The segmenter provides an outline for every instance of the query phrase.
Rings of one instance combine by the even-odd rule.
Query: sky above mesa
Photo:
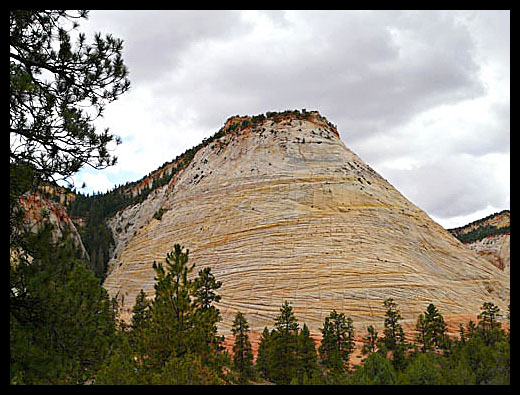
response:
[[[510,11],[309,11],[199,10],[121,11],[93,10],[79,28],[92,41],[94,32],[109,33],[124,40],[123,56],[130,73],[131,90],[106,107],[104,117],[96,122],[99,130],[107,127],[124,141],[112,151],[118,158],[118,164],[101,171],[84,168],[73,178],[76,186],[86,183],[83,193],[103,192],[130,181],[136,181],[218,131],[228,117],[297,109],[317,110],[337,127],[343,142],[406,197],[446,228],[456,227],[510,207]]]

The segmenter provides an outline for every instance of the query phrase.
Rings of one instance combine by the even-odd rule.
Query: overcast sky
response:
[[[99,128],[107,127],[124,141],[113,153],[118,157],[118,164],[103,171],[84,169],[75,176],[75,185],[88,184],[82,192],[105,191],[125,182],[137,180],[219,130],[228,117],[294,109],[316,110],[337,126],[343,142],[415,204],[446,228],[462,225],[510,206],[510,11],[252,11],[162,11],[90,11],[89,20],[81,22],[80,29],[91,39],[94,32],[109,33],[124,40],[124,59],[130,71],[131,90],[106,107],[105,117],[98,122]]]

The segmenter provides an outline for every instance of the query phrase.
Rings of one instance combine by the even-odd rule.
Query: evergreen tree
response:
[[[452,351],[452,353],[441,360],[442,368],[443,383],[449,385],[470,385],[476,383],[476,378],[469,363],[469,359],[467,355],[464,351],[466,343],[459,342]]]
[[[187,353],[177,357],[172,354],[161,369],[159,373],[154,374],[152,379],[151,384],[156,385],[221,385],[226,383],[215,370],[204,364],[200,356],[192,353]]]
[[[461,323],[459,323],[459,341],[463,346],[466,342],[466,335],[464,327],[465,326]]]
[[[471,320],[470,320],[467,325],[466,333],[466,337],[468,340],[474,338],[477,334],[477,327],[473,321]]]
[[[371,353],[362,365],[355,370],[350,381],[351,384],[360,385],[389,385],[396,384],[397,380],[397,376],[391,362],[378,353]]]
[[[396,304],[392,298],[389,298],[384,301],[384,307],[386,308],[384,324],[384,337],[383,339],[384,343],[389,350],[395,350],[398,344],[403,343],[405,338],[403,329],[399,322],[402,318]]]
[[[297,354],[298,360],[297,373],[298,384],[305,384],[305,381],[310,382],[311,379],[319,376],[319,368],[317,362],[317,355],[315,343],[310,335],[310,331],[305,323],[297,338]]]
[[[132,310],[131,324],[131,330],[139,336],[143,333],[150,321],[151,315],[151,301],[147,299],[146,295],[142,288],[136,298],[134,306]]]
[[[409,363],[404,372],[408,379],[408,383],[411,385],[436,385],[443,384],[443,380],[442,375],[434,360],[436,356],[426,353],[420,353]]]
[[[256,368],[260,375],[267,379],[272,369],[271,365],[272,357],[272,347],[271,334],[266,326],[261,335],[258,348],[256,363]]]
[[[278,384],[289,384],[296,373],[296,369],[298,364],[296,351],[297,349],[297,337],[299,325],[294,315],[292,307],[286,300],[280,309],[280,313],[276,318],[273,333],[271,334],[272,348],[271,370],[268,374],[269,378]]]
[[[254,376],[252,347],[248,336],[249,330],[249,326],[245,317],[241,312],[237,312],[232,327],[232,332],[235,338],[233,349],[233,366],[239,375],[239,383],[244,384],[248,382]]]
[[[446,348],[448,338],[446,334],[446,330],[447,326],[442,316],[434,305],[430,302],[424,315],[424,319],[426,327],[426,336],[428,344],[431,348],[432,345],[435,349]]]
[[[188,265],[189,250],[183,250],[183,246],[175,243],[174,250],[166,254],[165,267],[160,263],[154,262],[153,267],[156,273],[155,296],[151,306],[150,323],[145,332],[147,346],[145,364],[153,376],[152,382],[156,383],[165,378],[166,383],[183,382],[184,378],[191,376],[167,377],[178,369],[179,375],[184,375],[184,368],[187,363],[194,363],[194,369],[201,369],[199,378],[195,377],[193,383],[197,383],[206,371],[211,371],[213,376],[218,377],[218,382],[224,381],[223,367],[229,364],[227,353],[223,352],[222,337],[218,336],[216,324],[220,319],[220,312],[211,304],[221,299],[214,291],[220,287],[221,283],[215,280],[209,269],[200,271],[198,277],[189,279],[195,265]]]
[[[478,317],[479,321],[477,327],[480,335],[483,339],[486,345],[494,344],[500,337],[502,333],[501,329],[501,323],[497,321],[497,318],[501,316],[500,310],[497,306],[489,302],[485,302],[481,308],[481,312]]]
[[[420,313],[418,317],[416,324],[415,331],[416,329],[416,335],[415,339],[417,343],[421,346],[420,350],[423,354],[432,349],[432,340],[428,333],[428,325],[426,320],[424,314]]]
[[[111,354],[107,357],[96,375],[94,385],[127,385],[150,384],[150,380],[146,377],[142,367],[142,361],[137,361],[135,357],[135,349],[129,342],[128,334],[124,332],[119,332],[117,338],[117,342]]]
[[[147,360],[148,340],[148,333],[151,321],[151,310],[152,302],[146,298],[146,293],[141,289],[136,299],[132,312],[132,316],[130,326],[130,330],[128,334],[129,339],[129,343],[134,351],[135,356],[141,365],[145,364]]]
[[[378,340],[378,333],[375,329],[373,325],[370,325],[367,329],[367,336],[362,340],[364,340],[364,344],[362,348],[362,352],[364,355],[369,354],[370,354],[376,351]]]
[[[402,318],[396,304],[392,298],[389,298],[384,301],[384,306],[386,309],[385,315],[383,337],[382,342],[387,350],[392,351],[393,358],[392,361],[397,370],[403,368],[405,360],[405,352],[408,347],[405,341],[405,337],[403,329],[399,322]]]
[[[322,342],[319,348],[320,355],[322,362],[327,368],[340,374],[344,374],[348,371],[349,357],[354,348],[354,330],[351,318],[346,316],[342,313],[338,313],[334,309],[325,319],[323,328],[321,328],[322,334]]]
[[[194,265],[188,266],[188,259],[189,251],[183,252],[180,244],[174,244],[174,250],[166,254],[166,271],[162,263],[153,262],[153,268],[156,273],[155,296],[152,306],[152,319],[150,324],[149,349],[148,360],[155,369],[160,369],[172,355],[177,358],[188,352],[193,326],[193,310],[190,295],[193,288],[193,281],[188,278],[188,274],[192,272]]]
[[[224,337],[217,335],[217,323],[221,321],[220,311],[212,304],[219,302],[222,298],[215,292],[221,287],[222,283],[216,280],[211,272],[211,268],[208,267],[199,271],[198,276],[193,281],[193,295],[194,321],[194,330],[198,333],[194,337],[200,341],[196,347],[204,364],[212,364],[216,367],[223,363],[222,356]]]
[[[69,32],[79,27],[77,20],[87,18],[88,11],[69,12],[64,10],[10,10],[10,162],[30,164],[40,178],[47,180],[63,179],[67,180],[85,164],[100,169],[114,164],[116,159],[109,154],[109,143],[120,144],[120,139],[110,134],[107,128],[103,133],[97,133],[93,121],[101,116],[107,103],[112,102],[129,89],[128,71],[122,60],[122,41],[108,34],[104,39],[99,33],[95,35],[93,44],[87,45],[85,33],[79,33],[76,44],[71,43]]]
[[[83,383],[91,379],[108,353],[115,329],[115,318],[108,295],[85,262],[78,258],[80,255],[66,233],[55,244],[51,240],[52,226],[46,225],[36,234],[28,235],[24,244],[28,255],[32,259],[20,259],[17,265],[11,268],[11,294],[16,303],[10,306],[10,367],[12,384],[72,384]]]

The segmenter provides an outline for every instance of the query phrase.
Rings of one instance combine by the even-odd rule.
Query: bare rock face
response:
[[[504,271],[509,275],[510,271],[510,210],[505,210],[488,216],[461,227],[448,230],[452,234],[464,242],[464,245],[474,251],[500,269]]]
[[[76,248],[80,249],[84,257],[88,259],[88,254],[84,246],[79,233],[72,218],[68,214],[65,208],[60,204],[51,200],[37,192],[32,192],[24,194],[20,198],[20,205],[24,212],[24,226],[30,231],[35,233],[43,227],[47,223],[53,224],[52,237],[54,243],[66,233],[68,238],[72,241]]]
[[[190,250],[190,259],[197,271],[209,266],[217,280],[222,281],[220,309],[223,317],[219,330],[229,336],[232,321],[237,310],[244,313],[253,332],[261,332],[265,326],[271,326],[284,300],[290,301],[299,321],[308,325],[312,333],[319,333],[325,317],[334,309],[351,317],[359,334],[370,324],[381,329],[384,315],[383,300],[392,296],[400,308],[404,325],[413,326],[419,313],[423,312],[429,303],[433,303],[450,323],[477,315],[483,302],[493,302],[504,311],[509,303],[509,276],[469,249],[408,200],[343,144],[334,126],[313,111],[309,117],[285,117],[248,124],[243,118],[230,118],[225,127],[235,126],[235,130],[201,148],[187,167],[174,176],[170,183],[154,191],[141,203],[119,212],[110,221],[116,240],[116,249],[104,285],[111,296],[117,295],[123,306],[123,318],[128,318],[138,293],[142,288],[150,298],[154,295],[153,261],[161,261],[177,242]],[[153,218],[160,208],[163,213],[161,219]]]
[[[508,275],[510,272],[510,234],[493,235],[471,243],[466,243],[467,247],[471,249],[500,269],[505,271]]]

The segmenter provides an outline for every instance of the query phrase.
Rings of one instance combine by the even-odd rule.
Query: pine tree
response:
[[[437,367],[434,361],[435,356],[431,354],[427,354],[421,353],[411,361],[409,365],[405,368],[405,373],[408,379],[408,383],[412,385],[436,385],[443,384],[443,380],[441,372]]]
[[[386,349],[392,352],[393,357],[392,362],[397,369],[402,369],[405,359],[405,352],[408,347],[405,341],[405,337],[403,329],[399,322],[402,318],[396,304],[392,298],[389,298],[384,301],[384,306],[386,309],[385,315],[383,337],[382,341]]]
[[[174,250],[166,254],[166,271],[162,263],[153,262],[153,268],[156,273],[155,296],[152,306],[152,317],[150,325],[150,343],[148,359],[151,365],[156,369],[160,369],[171,356],[178,358],[189,351],[193,324],[193,317],[194,313],[191,302],[190,293],[193,287],[193,282],[188,278],[188,274],[192,272],[194,265],[188,266],[188,259],[189,251],[182,252],[183,247],[175,243]]]
[[[153,267],[156,273],[155,296],[151,308],[150,324],[145,333],[147,346],[145,364],[154,376],[153,383],[158,383],[163,379],[168,383],[173,383],[178,379],[184,384],[183,378],[168,377],[178,369],[179,374],[184,375],[184,364],[193,362],[201,375],[192,383],[197,383],[207,370],[212,372],[220,383],[224,380],[223,367],[228,364],[228,354],[223,352],[222,337],[218,335],[216,325],[220,319],[220,312],[212,303],[221,299],[215,292],[221,285],[213,276],[209,269],[201,270],[198,277],[189,279],[195,264],[188,265],[189,250],[184,250],[182,245],[174,244],[174,250],[166,254],[165,267],[160,263],[154,262]]]
[[[150,384],[155,385],[222,385],[226,383],[215,370],[203,363],[202,359],[199,355],[191,353],[186,353],[178,357],[170,357],[163,367],[161,368],[159,373],[154,374]]]
[[[136,361],[134,348],[129,341],[128,334],[124,332],[119,332],[117,338],[116,345],[111,353],[105,360],[96,375],[94,385],[126,385],[149,384],[150,382],[143,376],[142,367],[142,361]]]
[[[389,350],[395,350],[396,346],[400,343],[404,342],[404,332],[399,322],[402,318],[396,304],[392,298],[389,298],[384,301],[384,307],[386,308],[384,324],[384,343]]]
[[[142,288],[136,298],[134,306],[132,310],[131,327],[132,331],[137,334],[140,335],[148,325],[150,321],[151,315],[151,301],[147,299],[146,295]]]
[[[423,314],[421,313],[418,317],[415,329],[417,333],[415,338],[417,343],[421,346],[421,352],[424,353],[432,349],[432,343],[431,339],[428,335],[428,330],[427,323]]]
[[[106,104],[112,102],[129,89],[128,71],[122,59],[123,42],[109,34],[103,39],[99,33],[95,35],[93,44],[87,45],[85,33],[79,33],[77,43],[72,44],[69,33],[79,27],[77,20],[87,18],[88,11],[69,12],[64,10],[10,10],[10,162],[26,163],[31,165],[39,177],[46,180],[63,179],[67,180],[85,164],[100,169],[115,164],[116,159],[109,154],[109,144],[122,142],[119,138],[109,134],[108,129],[98,134],[93,122],[102,115]]]
[[[136,299],[132,312],[132,316],[130,326],[130,330],[128,334],[128,341],[134,351],[135,356],[141,365],[144,365],[148,359],[146,355],[148,348],[148,333],[151,322],[151,310],[152,302],[146,298],[146,293],[141,289]]]
[[[469,340],[475,337],[477,333],[477,327],[473,321],[471,320],[470,319],[467,325],[467,331],[466,329],[467,336],[466,336],[468,340]]]
[[[233,366],[239,375],[239,384],[245,384],[254,376],[252,347],[248,336],[249,330],[249,326],[245,317],[241,312],[237,312],[232,327],[232,332],[235,338],[233,349]]]
[[[323,328],[321,328],[322,334],[322,342],[319,348],[319,351],[322,362],[327,368],[340,374],[344,374],[348,371],[349,359],[350,355],[354,348],[354,329],[351,317],[347,317],[342,313],[338,313],[334,309],[325,319]]]
[[[273,333],[271,336],[272,342],[272,357],[271,364],[272,370],[269,374],[269,377],[278,384],[289,384],[292,379],[296,375],[297,361],[296,348],[297,350],[297,337],[299,325],[294,315],[292,307],[286,300],[280,309],[280,314],[276,318]]]
[[[396,384],[397,380],[397,376],[394,368],[391,362],[378,353],[371,353],[362,365],[355,370],[352,376],[350,383],[356,385],[389,385]]]
[[[378,340],[378,333],[375,329],[373,325],[370,325],[367,329],[367,336],[362,340],[364,340],[364,344],[362,348],[362,352],[364,355],[369,354],[370,354],[376,351]]]
[[[256,363],[256,368],[260,375],[265,378],[269,378],[269,373],[271,372],[272,350],[271,334],[266,326],[261,335],[258,348]]]
[[[297,373],[298,384],[306,384],[303,382],[311,380],[310,379],[319,375],[319,368],[317,362],[317,355],[315,343],[310,335],[310,331],[305,323],[297,338],[297,356],[298,360]]]
[[[466,335],[464,327],[465,326],[461,323],[459,323],[459,340],[460,344],[464,345],[466,342]]]
[[[80,259],[75,247],[66,233],[56,243],[52,242],[52,226],[46,225],[36,234],[26,236],[25,247],[33,260],[20,259],[17,266],[11,268],[11,292],[14,299],[23,298],[10,306],[10,356],[11,384],[72,384],[83,383],[92,378],[103,360],[108,354],[115,330],[115,319],[108,295],[94,275],[87,262]]]
[[[479,321],[478,322],[477,327],[480,335],[483,339],[486,345],[494,344],[500,337],[502,333],[500,329],[501,323],[497,321],[497,318],[501,316],[500,310],[497,306],[489,302],[485,302],[481,308],[481,312],[478,316]]]
[[[431,302],[428,306],[424,316],[426,327],[426,336],[430,345],[437,349],[442,348],[446,348],[447,342],[447,337],[446,333],[447,327],[442,315],[438,311],[437,309]]]
[[[203,364],[212,364],[215,368],[224,362],[220,358],[222,355],[224,337],[217,335],[217,323],[221,321],[220,311],[212,304],[219,302],[222,297],[215,292],[223,285],[220,281],[217,281],[211,272],[211,268],[208,267],[199,271],[198,276],[193,281],[194,330],[198,333],[194,337],[199,340],[195,347],[202,358]]]

